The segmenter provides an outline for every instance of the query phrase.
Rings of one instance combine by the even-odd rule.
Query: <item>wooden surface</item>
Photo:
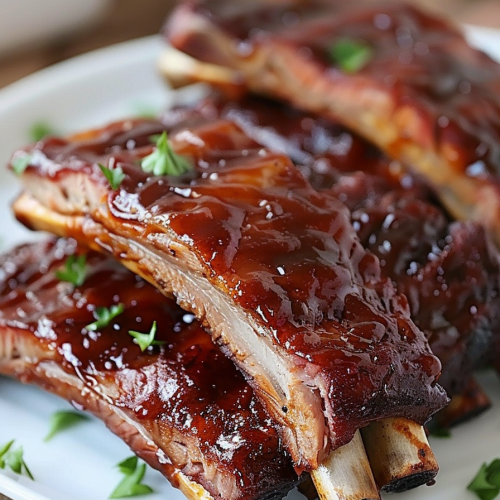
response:
[[[164,19],[175,3],[175,0],[113,0],[107,14],[89,31],[39,47],[0,59],[0,88],[22,77],[47,66],[68,58],[100,47],[143,36],[158,33]],[[457,21],[500,28],[500,0],[411,0],[412,2],[438,12]]]

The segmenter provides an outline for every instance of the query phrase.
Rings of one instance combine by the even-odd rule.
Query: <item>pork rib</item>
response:
[[[250,388],[230,360],[223,356],[191,314],[185,312],[147,283],[116,263],[94,252],[87,253],[86,282],[80,288],[58,281],[55,272],[62,268],[67,257],[79,252],[74,241],[51,241],[21,246],[0,258],[0,372],[37,385],[83,407],[98,416],[139,455],[192,498],[197,489],[205,492],[205,498],[222,499],[256,499],[281,498],[298,481],[289,459],[282,450],[279,437]],[[113,305],[125,305],[125,311],[105,327],[92,332],[85,327],[95,321],[94,312],[97,307],[109,307]],[[155,320],[158,325],[156,339],[165,343],[142,352],[127,330],[148,332]]]
[[[489,408],[491,402],[474,381],[474,369],[486,366],[500,355],[494,341],[500,331],[499,318],[500,258],[480,224],[453,222],[422,181],[407,173],[395,162],[390,160],[376,148],[339,125],[270,100],[249,96],[235,102],[213,95],[189,106],[181,106],[167,112],[163,121],[172,130],[225,118],[234,121],[251,137],[262,145],[289,155],[304,174],[318,190],[328,189],[352,209],[352,220],[364,246],[379,256],[383,272],[397,284],[399,290],[408,293],[412,318],[429,339],[431,348],[444,365],[440,381],[452,398],[452,404],[438,413],[431,425],[447,427],[473,417]],[[413,432],[412,442],[427,442],[421,428],[399,419],[390,419],[370,424],[362,433],[374,477],[379,487],[386,491],[403,491],[413,486],[429,482],[436,472],[431,459],[422,461],[422,456],[431,457],[430,453],[421,454],[422,447],[413,447],[400,438],[403,428],[405,433]],[[163,68],[170,76],[184,71],[167,57],[163,61]],[[227,86],[218,81],[220,87],[227,93]],[[207,74],[202,70],[196,78]]]
[[[383,273],[395,282],[399,291],[409,298],[412,319],[428,338],[432,350],[441,360],[444,369],[439,381],[451,396],[464,396],[469,403],[464,405],[464,416],[485,407],[484,395],[478,396],[478,407],[470,406],[471,396],[477,389],[473,381],[474,369],[488,367],[500,354],[494,343],[500,329],[500,255],[479,223],[453,221],[437,200],[433,192],[419,179],[405,171],[376,148],[342,126],[270,100],[251,96],[232,102],[216,94],[188,105],[180,106],[166,113],[163,121],[170,131],[222,119],[230,119],[262,146],[288,154],[301,172],[317,190],[328,190],[351,209],[351,219],[363,246],[379,257]],[[449,421],[461,418],[457,407]]]
[[[500,66],[484,54],[468,45],[459,29],[403,3],[373,7],[353,12],[342,2],[330,2],[328,10],[314,2],[306,9],[301,1],[239,3],[240,9],[228,7],[231,2],[208,0],[181,4],[166,24],[167,38],[175,47],[200,60],[237,70],[239,85],[246,85],[255,92],[271,95],[328,118],[338,120],[365,137],[395,158],[412,167],[431,182],[449,210],[459,219],[477,220],[492,228],[500,242],[500,184],[498,180],[500,169]],[[346,42],[369,52],[366,65],[347,72],[333,54],[337,43]]]
[[[113,255],[168,294],[175,294],[179,303],[210,327],[213,339],[229,354],[245,375],[270,414],[277,421],[298,470],[315,468],[330,451],[348,442],[357,429],[382,418],[400,416],[422,423],[446,403],[446,394],[436,383],[441,364],[430,352],[422,334],[411,322],[406,300],[396,294],[389,280],[381,279],[379,261],[360,246],[349,220],[349,213],[331,194],[314,192],[286,156],[266,152],[229,120],[177,132],[171,141],[178,154],[189,155],[196,169],[181,177],[164,176],[154,177],[143,172],[136,162],[154,150],[148,139],[160,123],[125,121],[73,140],[49,139],[15,154],[13,161],[26,156],[30,164],[21,177],[28,194],[15,209],[26,224],[71,235]],[[102,174],[98,164],[122,167],[126,179],[114,192]],[[30,199],[41,210],[21,208]]]

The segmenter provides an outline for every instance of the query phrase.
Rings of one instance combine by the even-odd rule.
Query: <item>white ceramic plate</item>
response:
[[[153,37],[123,44],[83,56],[38,73],[0,92],[0,248],[6,249],[18,242],[35,238],[12,219],[8,206],[18,191],[16,180],[1,167],[13,150],[29,141],[29,128],[35,122],[46,119],[56,130],[66,133],[87,127],[94,127],[115,119],[132,115],[140,107],[159,111],[169,104],[174,97],[156,74],[156,60],[163,46],[160,39]],[[105,500],[121,478],[114,465],[131,454],[126,446],[99,422],[94,420],[55,438],[49,443],[43,443],[50,415],[55,411],[68,407],[67,403],[41,391],[0,377],[0,445],[14,438],[24,447],[26,460],[36,478],[36,482],[0,470],[0,491],[17,500]],[[433,440],[432,445],[442,468],[435,485],[392,497],[401,500],[465,500],[475,498],[464,489],[483,461],[489,461],[500,454],[500,383],[492,374],[479,379],[494,401],[494,408],[477,419],[456,429],[451,439]],[[154,487],[156,494],[148,496],[149,500],[162,499],[180,500],[183,496],[168,485],[161,475],[149,470],[145,482]],[[470,33],[474,43],[500,57],[500,32],[473,29]],[[298,493],[292,492],[288,498],[302,498]]]

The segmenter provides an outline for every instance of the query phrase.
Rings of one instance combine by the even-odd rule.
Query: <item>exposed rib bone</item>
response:
[[[374,422],[361,431],[376,483],[382,491],[393,492],[401,492],[427,483],[433,479],[439,470],[438,465],[430,447],[423,427],[411,421],[402,418],[394,419],[389,418],[382,421]]]
[[[176,477],[178,481],[178,487],[187,498],[189,500],[213,500],[213,498],[200,484],[196,483],[180,472]]]
[[[321,464],[319,468],[311,473],[314,482],[320,498],[324,500],[376,500],[380,498],[377,489],[359,431],[358,431],[351,442],[335,451]]]
[[[163,52],[158,62],[158,65],[161,72],[173,88],[177,88],[196,83],[206,83],[220,89],[224,94],[234,98],[240,95],[246,91],[243,85],[243,76],[234,70],[213,64],[203,63],[191,57],[172,47],[168,47]]]

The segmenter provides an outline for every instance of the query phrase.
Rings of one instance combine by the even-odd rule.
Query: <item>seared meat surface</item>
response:
[[[175,294],[179,303],[211,328],[212,337],[238,365],[277,424],[299,470],[316,467],[329,451],[348,442],[356,430],[374,420],[401,416],[422,423],[446,403],[446,394],[435,382],[442,366],[429,350],[425,338],[410,320],[406,299],[396,294],[390,280],[381,278],[379,260],[363,249],[357,238],[347,210],[330,192],[318,193],[305,180],[287,157],[266,151],[231,121],[225,120],[181,130],[171,136],[175,152],[188,156],[195,169],[182,176],[150,176],[137,163],[154,150],[147,138],[165,125],[153,122],[123,122],[71,139],[48,139],[15,154],[13,161],[28,155],[30,164],[22,176],[27,193],[15,207],[19,216],[26,224],[74,236],[92,246],[110,253],[160,288],[166,294]],[[100,171],[99,164],[122,168],[126,178],[114,192]]]
[[[147,283],[111,260],[95,252],[87,253],[85,283],[79,287],[57,280],[56,272],[63,269],[68,256],[82,252],[73,241],[51,241],[21,246],[0,258],[0,372],[39,386],[85,408],[100,418],[140,456],[178,487],[182,476],[201,486],[215,499],[248,499],[281,498],[298,481],[289,459],[281,448],[281,440],[252,391],[232,362],[222,355],[192,314],[185,312]],[[92,332],[87,326],[95,321],[95,308],[123,304],[125,310],[108,324]],[[157,324],[156,340],[162,342],[142,352],[127,331],[131,330],[148,333],[156,320]]]
[[[500,152],[500,66],[483,53],[470,47],[458,28],[403,3],[398,3],[359,10],[359,4],[348,7],[345,2],[313,3],[306,7],[299,1],[268,2],[240,2],[237,9],[232,2],[208,0],[181,4],[167,23],[166,32],[168,39],[175,47],[200,60],[232,68],[240,72],[240,79],[252,90],[288,101],[298,107],[341,122],[367,138],[386,152],[410,166],[429,180],[449,210],[456,218],[478,220],[494,230],[500,242],[499,192]],[[365,51],[365,63],[355,67],[344,67],[341,57],[336,55],[338,45]]]
[[[400,292],[405,293],[409,300],[412,319],[428,338],[431,348],[444,364],[440,382],[452,397],[469,390],[474,369],[489,365],[500,356],[495,339],[500,333],[500,257],[481,224],[469,222],[454,222],[440,204],[433,192],[421,179],[406,172],[373,146],[340,125],[263,98],[247,97],[239,102],[227,100],[221,97],[211,97],[192,105],[180,107],[165,115],[164,120],[170,131],[223,118],[232,120],[251,137],[264,146],[288,155],[317,190],[328,190],[352,210],[351,219],[364,247],[379,257],[383,273],[392,279]]]

